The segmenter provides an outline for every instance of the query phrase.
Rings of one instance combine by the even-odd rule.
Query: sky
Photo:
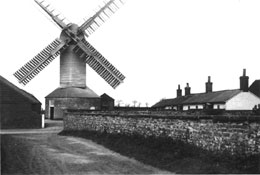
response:
[[[198,93],[205,92],[205,84],[207,77],[211,76],[214,91],[239,88],[239,78],[245,68],[249,77],[249,84],[260,77],[260,0],[127,0],[124,6],[102,25],[98,30],[87,39],[103,56],[126,76],[124,83],[114,90],[96,73],[89,67],[87,67],[87,86],[93,90],[99,95],[106,93],[115,99],[115,102],[122,100],[123,104],[133,104],[133,101],[139,101],[143,107],[147,102],[150,106],[164,98],[175,98],[178,83],[183,90],[188,82],[192,93]],[[0,29],[1,41],[0,74],[14,84],[32,94],[41,101],[44,108],[44,97],[59,87],[59,56],[29,83],[25,86],[20,85],[12,74],[21,67],[45,47],[60,35],[61,31],[37,5],[33,0],[6,0],[1,2],[0,17],[1,25]],[[53,8],[71,22],[81,25],[85,19],[91,16],[103,1],[97,0],[48,0]]]

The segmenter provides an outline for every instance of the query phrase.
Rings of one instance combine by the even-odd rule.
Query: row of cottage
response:
[[[185,89],[185,95],[182,95],[182,91],[179,84],[177,91],[177,97],[170,99],[163,99],[151,107],[158,110],[190,110],[211,109],[234,110],[251,110],[255,107],[260,105],[260,80],[255,80],[249,87],[249,78],[246,74],[246,70],[244,68],[243,72],[243,76],[240,77],[240,88],[238,89],[217,91],[213,91],[213,83],[212,83],[209,75],[208,82],[206,82],[206,89],[204,93],[197,93],[191,94],[191,89],[188,83]]]

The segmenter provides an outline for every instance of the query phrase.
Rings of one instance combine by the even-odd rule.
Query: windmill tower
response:
[[[100,109],[100,97],[86,85],[86,63],[93,69],[111,86],[115,89],[119,85],[120,85],[126,77],[121,73],[98,52],[85,38],[87,38],[103,23],[123,4],[123,0],[110,0],[103,5],[97,12],[80,26],[72,23],[66,24],[63,19],[59,19],[59,15],[55,15],[52,10],[48,9],[49,5],[43,5],[44,1],[40,2],[36,0],[35,1],[52,19],[62,30],[60,37],[56,39],[16,72],[14,74],[20,83],[25,85],[39,73],[53,60],[60,55],[60,87],[55,90],[46,97],[45,109],[47,118],[55,119],[61,117],[62,109],[66,108]]]

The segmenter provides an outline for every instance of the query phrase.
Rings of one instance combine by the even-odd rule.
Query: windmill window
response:
[[[49,106],[52,107],[54,106],[54,100],[49,100]]]

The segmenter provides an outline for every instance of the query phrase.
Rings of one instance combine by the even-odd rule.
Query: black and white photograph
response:
[[[41,175],[135,174],[260,174],[260,0],[99,0],[2,0],[1,4],[0,17],[1,52],[0,65],[0,137],[1,147],[0,170],[2,175]]]

